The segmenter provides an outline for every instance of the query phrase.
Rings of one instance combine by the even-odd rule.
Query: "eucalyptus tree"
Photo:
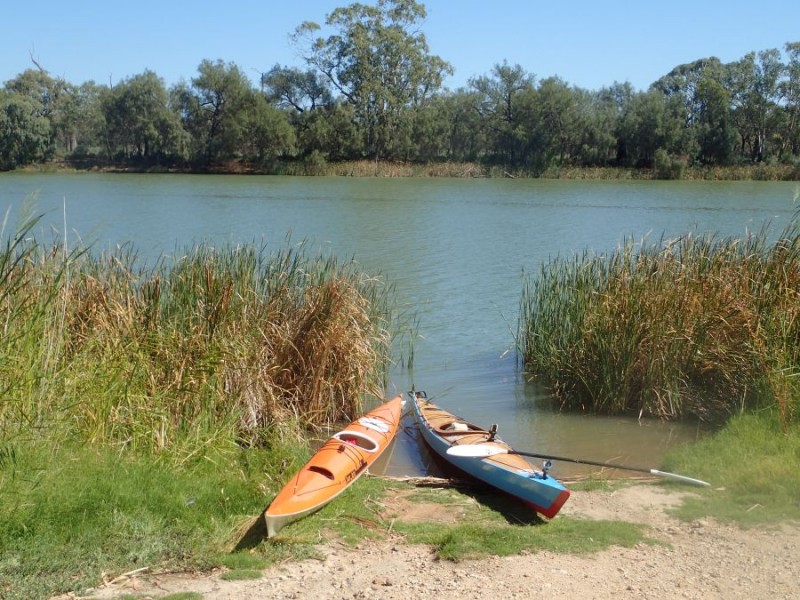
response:
[[[677,66],[650,87],[664,94],[677,122],[676,136],[682,140],[678,151],[704,164],[725,164],[731,161],[735,151],[736,137],[731,106],[732,99],[725,83],[730,80],[730,68],[715,57],[710,57]]]
[[[728,164],[733,160],[737,137],[733,122],[733,118],[731,110],[731,95],[722,82],[713,77],[707,77],[698,82],[696,93],[698,107],[695,137],[698,148],[698,159],[704,164]]]
[[[756,53],[750,52],[740,60],[728,65],[728,74],[726,86],[731,92],[733,119],[739,133],[741,154],[757,162],[766,159],[769,151],[767,143],[775,132],[777,121],[780,117],[780,81],[785,68],[780,59],[779,50],[772,49]]]
[[[438,96],[434,107],[440,116],[440,120],[447,122],[447,158],[456,161],[479,161],[490,153],[489,132],[478,108],[482,100],[481,93],[467,88],[463,88],[451,93]]]
[[[91,81],[78,85],[69,84],[68,93],[61,104],[59,118],[53,123],[57,146],[61,146],[67,153],[71,154],[75,153],[90,154],[103,145],[102,137],[105,126],[104,116],[102,112],[101,98],[108,88],[101,86]]]
[[[116,85],[103,95],[101,103],[105,121],[105,135],[108,154],[112,157],[117,156],[124,159],[134,158],[148,161],[183,158],[186,144],[186,136],[183,130],[178,113],[172,110],[169,103],[169,95],[162,79],[152,71],[146,70],[141,74],[130,77]]]
[[[653,165],[656,151],[664,146],[663,142],[666,126],[666,99],[662,93],[652,89],[647,92],[639,92],[634,94],[621,117],[618,126],[618,138],[620,146],[624,148],[623,157],[623,164],[635,167],[649,167]]]
[[[575,157],[576,163],[582,166],[604,166],[614,161],[616,157],[617,143],[615,132],[617,121],[617,107],[612,97],[603,90],[593,91],[577,88],[575,90],[577,107],[580,114],[578,118],[581,124],[579,134],[580,138],[579,145],[575,150]]]
[[[41,107],[34,99],[27,95],[0,89],[0,170],[8,170],[45,160],[52,155],[52,128],[49,119],[41,113]]]
[[[581,102],[587,100],[559,77],[551,77],[541,81],[537,89],[535,110],[543,163],[547,166],[551,164],[563,165],[572,163],[579,154],[582,140],[582,132],[587,128],[586,115],[581,109]]]
[[[426,16],[425,6],[412,0],[378,0],[374,6],[356,3],[336,9],[326,17],[325,25],[334,31],[326,37],[319,36],[321,25],[310,21],[304,22],[294,32],[295,43],[301,47],[306,63],[318,72],[346,102],[353,106],[356,123],[363,132],[366,152],[371,158],[395,158],[400,152],[394,141],[405,136],[410,125],[409,111],[423,105],[442,85],[444,76],[452,72],[452,67],[440,57],[431,54],[424,34],[419,31],[419,24]]]
[[[780,92],[785,106],[786,118],[785,133],[782,138],[781,153],[788,151],[789,155],[796,156],[800,155],[800,41],[784,45],[787,57],[787,63],[785,67],[785,76],[780,84]]]
[[[476,102],[475,108],[481,117],[482,122],[489,132],[492,139],[490,151],[495,161],[515,166],[524,160],[525,150],[530,147],[530,130],[526,127],[524,113],[531,113],[521,108],[531,106],[531,97],[535,92],[534,86],[535,76],[526,72],[520,65],[509,66],[505,60],[502,64],[496,64],[490,75],[480,76],[470,79],[469,87],[476,92],[475,98]]]
[[[291,121],[296,130],[298,153],[306,156],[313,153],[320,156],[326,160],[335,161],[361,159],[364,155],[364,139],[356,123],[355,111],[351,104],[335,100],[330,106],[309,111],[294,116]]]
[[[438,94],[425,106],[417,110],[413,115],[413,124],[408,159],[429,162],[446,161],[450,160],[463,161],[475,160],[475,156],[469,156],[470,151],[480,139],[480,127],[471,103],[465,105],[459,101],[465,96],[463,92],[450,93]],[[472,117],[472,124],[465,123],[463,119]]]
[[[674,68],[666,75],[660,78],[650,87],[661,92],[667,97],[679,99],[684,108],[686,125],[690,127],[696,123],[702,110],[704,109],[700,89],[701,85],[708,80],[723,81],[726,71],[725,67],[717,57],[710,57],[679,65]]]
[[[252,97],[256,92],[246,77],[236,65],[219,60],[211,61],[206,59],[198,66],[198,75],[191,80],[191,87],[182,82],[173,91],[174,101],[179,109],[185,127],[192,137],[192,155],[194,159],[207,165],[219,161],[240,157],[246,150],[245,138],[248,125],[248,110],[252,105]]]
[[[300,154],[308,155],[315,152],[327,159],[334,157],[341,159],[352,158],[349,154],[342,155],[342,148],[352,146],[335,139],[341,135],[353,135],[353,128],[351,124],[341,122],[341,114],[330,90],[329,84],[323,79],[319,72],[311,69],[305,71],[276,64],[272,69],[261,75],[261,91],[269,102],[288,113],[290,122],[294,128]]]
[[[628,164],[628,149],[626,145],[625,117],[631,110],[632,103],[636,93],[630,82],[615,82],[610,86],[601,88],[596,94],[596,103],[598,107],[598,115],[604,115],[604,123],[611,128],[611,134],[615,141],[615,148],[612,159],[613,163],[620,165]]]
[[[242,140],[242,152],[245,159],[262,165],[279,158],[292,156],[296,150],[296,136],[295,131],[289,122],[286,112],[269,104],[264,96],[254,93],[249,95],[248,107],[245,111],[245,119],[246,125]]]
[[[69,93],[69,87],[66,81],[60,78],[54,78],[45,70],[37,65],[37,69],[28,69],[5,83],[5,88],[18,96],[27,98],[29,102],[26,106],[35,111],[36,115],[45,118],[50,125],[49,143],[48,153],[55,153],[56,133],[62,118],[63,105]]]
[[[5,88],[12,92],[22,95],[34,102],[40,115],[50,119],[59,109],[59,101],[66,92],[67,84],[63,79],[51,77],[46,70],[39,68],[37,69],[28,69],[14,78],[5,83]]]
[[[300,113],[330,106],[333,101],[332,95],[329,87],[317,71],[311,69],[304,71],[295,68],[283,67],[277,64],[261,76],[261,88],[268,101],[282,108],[292,109]]]
[[[37,107],[37,112],[49,121],[51,128],[51,140],[53,152],[63,151],[68,153],[74,150],[79,141],[78,126],[81,119],[81,114],[85,109],[82,102],[81,88],[70,83],[62,78],[50,76],[43,68],[27,70],[11,81],[7,82],[8,88],[31,99]]]

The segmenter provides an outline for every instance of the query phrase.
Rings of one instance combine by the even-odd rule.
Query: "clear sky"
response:
[[[712,56],[731,63],[749,52],[776,48],[782,51],[785,43],[800,41],[800,0],[670,0],[662,3],[643,0],[428,0],[422,2],[429,14],[422,26],[432,52],[451,63],[456,73],[445,84],[452,89],[464,86],[471,77],[490,74],[494,65],[505,61],[541,78],[557,75],[570,84],[594,91],[617,82],[628,82],[641,91],[677,65]],[[215,0],[135,0],[123,3],[94,0],[41,0],[32,3],[19,0],[0,0],[0,84],[33,67],[31,57],[52,74],[77,85],[90,80],[103,84],[114,83],[150,68],[169,85],[195,77],[202,59],[232,61],[255,82],[275,64],[305,68],[289,41],[289,34],[306,19],[321,23],[334,8],[351,4],[350,0]]]

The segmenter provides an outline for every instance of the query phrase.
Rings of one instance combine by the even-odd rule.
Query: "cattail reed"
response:
[[[768,402],[775,402],[786,425],[797,417],[800,367],[800,233],[796,219],[771,244],[767,227],[742,239],[697,234],[653,243],[626,241],[615,251],[606,255],[581,254],[570,258],[556,258],[526,279],[521,298],[518,349],[526,374],[548,383],[562,406],[599,413],[645,415],[667,418],[695,417],[711,421]]]
[[[270,443],[269,435],[351,418],[360,412],[366,395],[381,395],[389,359],[394,315],[391,290],[381,279],[363,274],[352,261],[342,263],[330,257],[308,255],[303,244],[291,245],[270,254],[264,246],[223,247],[197,246],[146,267],[129,246],[98,255],[84,250],[67,252],[62,243],[40,244],[31,234],[36,221],[31,219],[0,250],[0,394],[0,433],[2,437],[50,435],[188,457],[230,445]]]

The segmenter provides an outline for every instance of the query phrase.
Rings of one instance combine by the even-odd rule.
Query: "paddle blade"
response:
[[[710,483],[697,479],[677,474],[654,469],[650,469],[650,473],[654,475],[675,480],[702,487],[710,487]]]
[[[486,444],[470,444],[468,445],[461,445],[453,446],[447,449],[447,454],[454,456],[479,458],[483,458],[499,454],[508,453],[508,450],[500,447]]]

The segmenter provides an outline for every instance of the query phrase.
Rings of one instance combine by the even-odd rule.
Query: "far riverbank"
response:
[[[272,175],[293,176],[326,176],[400,178],[518,178],[584,180],[644,180],[731,181],[800,181],[800,165],[759,164],[727,166],[687,166],[678,160],[654,168],[600,167],[551,167],[538,174],[521,169],[509,169],[503,166],[453,162],[431,163],[363,160],[359,161],[329,162],[323,160],[307,160],[278,161],[265,165],[254,165],[236,161],[212,165],[165,165],[126,163],[110,163],[98,161],[57,160],[28,167],[22,171],[42,172],[86,171],[114,173],[152,173]]]

